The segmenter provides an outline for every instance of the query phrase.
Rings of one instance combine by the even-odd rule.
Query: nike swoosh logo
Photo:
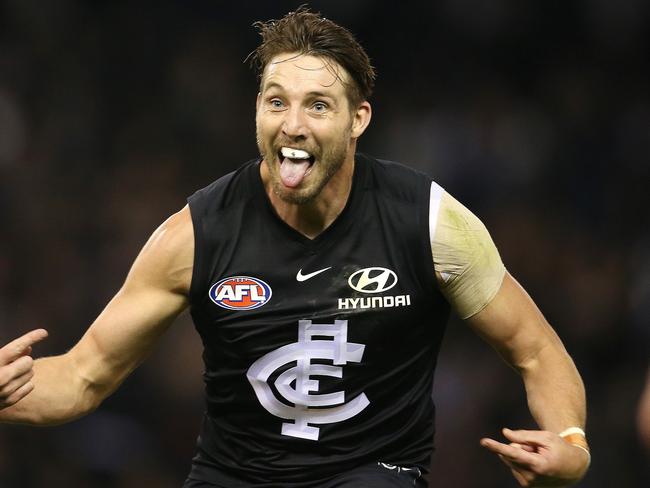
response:
[[[297,281],[302,282],[308,280],[313,277],[321,273],[330,269],[331,269],[331,265],[330,267],[325,268],[315,271],[311,273],[305,274],[302,273],[302,269],[297,272],[296,279]]]

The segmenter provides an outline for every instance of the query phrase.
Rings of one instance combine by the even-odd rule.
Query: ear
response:
[[[361,136],[369,124],[371,119],[372,113],[371,105],[365,100],[352,114],[353,117],[351,137],[356,139]]]
[[[259,110],[259,109],[261,101],[261,92],[258,92],[256,99],[256,114]]]

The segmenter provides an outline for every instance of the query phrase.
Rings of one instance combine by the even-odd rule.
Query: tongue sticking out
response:
[[[301,183],[304,178],[306,173],[310,166],[309,160],[293,160],[288,158],[284,158],[281,163],[280,169],[280,173],[283,184],[288,187],[293,188],[297,187]]]
[[[284,185],[291,188],[295,188],[301,183],[310,167],[311,163],[309,158],[310,154],[302,150],[285,147],[282,147],[281,152],[283,157],[280,168],[280,175]]]

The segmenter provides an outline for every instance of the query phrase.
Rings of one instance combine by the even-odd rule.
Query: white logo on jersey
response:
[[[350,276],[348,280],[349,286],[355,290],[364,293],[379,293],[390,289],[395,286],[398,280],[396,274],[390,269],[379,267],[369,267],[357,271]]]
[[[375,294],[389,290],[397,284],[398,278],[395,272],[389,269],[375,266],[361,269],[351,274],[348,279],[349,286],[356,291],[367,294]],[[378,308],[407,307],[411,305],[411,298],[409,294],[404,295],[338,298],[338,310],[348,310]]]
[[[306,281],[307,280],[321,273],[330,269],[331,269],[331,267],[327,267],[327,268],[322,269],[306,274],[302,274],[302,269],[299,270],[296,276],[296,280],[300,282]]]
[[[319,381],[309,378],[314,375],[342,378],[342,366],[349,362],[360,363],[366,345],[347,342],[347,320],[335,320],[335,324],[315,324],[310,320],[299,320],[298,342],[283,346],[265,355],[253,363],[247,372],[247,377],[252,386],[259,401],[266,410],[277,417],[295,421],[282,423],[282,435],[318,441],[319,429],[308,424],[326,424],[344,421],[358,414],[371,403],[363,392],[345,404],[345,393],[341,391],[327,394],[314,395],[309,393],[319,390]],[[278,368],[295,361],[297,365],[281,373],[274,383],[279,394],[286,400],[294,404],[293,408],[276,398],[268,382],[269,378]],[[333,365],[311,363],[311,359],[325,359],[333,361]],[[316,337],[331,337],[333,340],[312,340]],[[329,408],[309,408],[311,407],[331,407]]]
[[[338,310],[380,308],[403,307],[411,305],[411,299],[410,295],[398,295],[396,296],[385,296],[367,297],[361,298],[357,297],[351,298],[338,298]]]

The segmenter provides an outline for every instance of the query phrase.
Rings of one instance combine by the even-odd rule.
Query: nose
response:
[[[299,107],[290,107],[285,113],[285,117],[282,126],[282,133],[288,138],[294,140],[301,140],[306,138],[308,133],[308,128],[306,124],[304,111]]]

